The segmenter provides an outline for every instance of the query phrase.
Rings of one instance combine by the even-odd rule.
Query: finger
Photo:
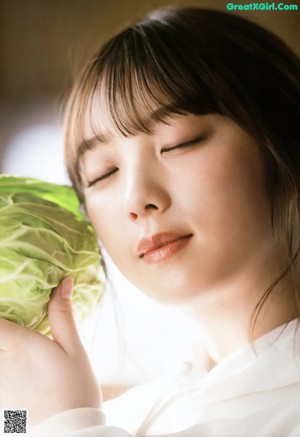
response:
[[[69,352],[78,348],[78,344],[81,344],[73,314],[72,306],[73,278],[66,278],[61,283],[52,293],[48,308],[48,316],[53,339],[55,341],[65,350]]]

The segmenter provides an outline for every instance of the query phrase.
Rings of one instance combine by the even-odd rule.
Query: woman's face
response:
[[[265,256],[272,252],[273,242],[269,206],[264,187],[263,162],[255,140],[228,118],[218,115],[190,115],[171,117],[167,124],[159,123],[155,125],[151,135],[141,134],[127,138],[115,134],[110,136],[105,144],[89,137],[91,148],[84,153],[81,163],[87,212],[99,238],[112,259],[124,275],[137,287],[156,299],[173,302],[185,300],[226,284],[263,262]]]

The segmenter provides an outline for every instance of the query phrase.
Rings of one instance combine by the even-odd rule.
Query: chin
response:
[[[158,302],[163,304],[174,305],[178,305],[187,304],[192,301],[199,296],[199,287],[194,286],[189,282],[185,281],[179,281],[174,278],[167,281],[168,280],[159,281],[155,281],[155,284],[151,284],[146,287],[141,284],[137,287],[145,294],[152,299]]]

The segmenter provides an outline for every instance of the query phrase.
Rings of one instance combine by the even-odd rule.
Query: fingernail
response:
[[[73,279],[71,278],[66,278],[62,281],[61,285],[61,289],[60,293],[62,298],[65,299],[72,300],[73,283]]]

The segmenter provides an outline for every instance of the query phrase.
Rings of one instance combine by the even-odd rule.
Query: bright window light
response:
[[[2,169],[3,173],[11,174],[19,176],[35,177],[49,182],[60,183],[64,184],[68,182],[63,161],[63,141],[61,128],[57,126],[48,124],[36,124],[19,131],[9,144],[3,159]]]

